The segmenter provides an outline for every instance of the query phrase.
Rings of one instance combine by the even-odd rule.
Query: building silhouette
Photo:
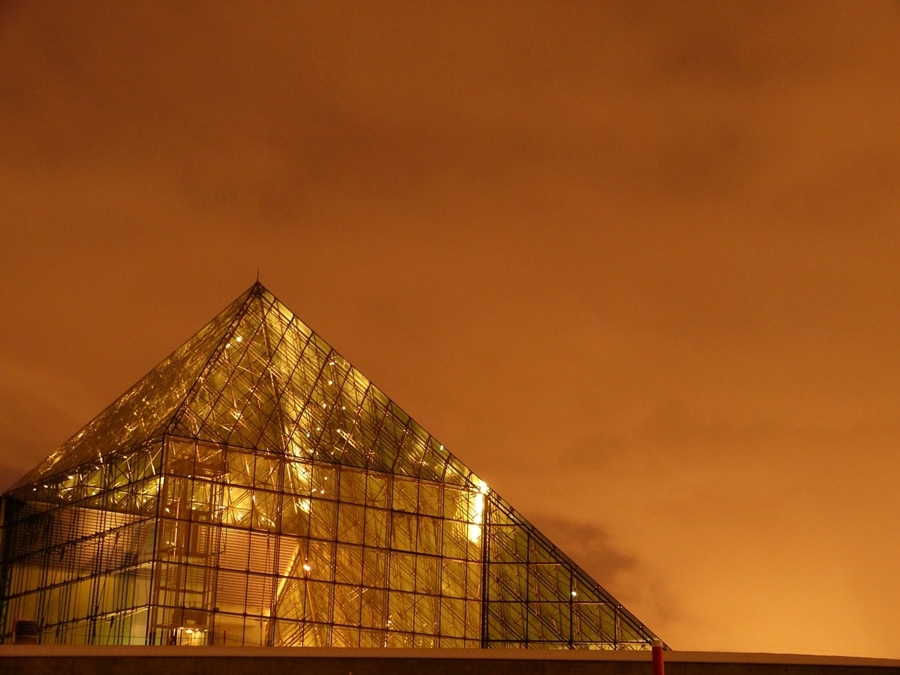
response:
[[[2,640],[12,642],[17,622],[34,622],[40,643],[329,646],[366,647],[511,647],[648,649],[655,636],[496,493],[258,283],[9,490],[2,498]]]

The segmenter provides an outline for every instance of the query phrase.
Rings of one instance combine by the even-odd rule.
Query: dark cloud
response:
[[[609,534],[596,524],[572,521],[550,517],[542,518],[538,516],[535,520],[544,531],[554,533],[552,539],[570,557],[586,570],[606,580],[612,589],[621,576],[633,573],[638,564],[635,557],[617,550],[611,543]]]
[[[615,546],[608,532],[595,523],[574,521],[556,517],[538,515],[533,522],[562,550],[581,567],[596,579],[604,579],[603,586],[628,608],[636,603],[652,608],[653,615],[661,625],[650,626],[656,631],[663,631],[664,627],[670,627],[681,618],[677,598],[665,586],[665,582],[648,569],[644,568],[633,554],[624,552]]]

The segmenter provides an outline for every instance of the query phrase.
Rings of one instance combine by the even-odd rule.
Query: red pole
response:
[[[652,650],[653,671],[653,675],[664,675],[663,642],[657,639],[653,641]]]

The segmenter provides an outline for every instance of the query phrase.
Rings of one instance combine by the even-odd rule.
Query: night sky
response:
[[[790,652],[900,657],[900,121],[900,3],[883,0],[832,2],[298,2],[0,2],[0,483],[8,487],[250,286],[256,278],[561,547],[675,649]]]

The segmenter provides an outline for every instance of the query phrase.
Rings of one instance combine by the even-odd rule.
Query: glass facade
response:
[[[2,497],[2,640],[11,642],[16,619],[38,622],[40,643],[418,647],[525,647],[648,650],[655,636],[482,481],[258,283]]]

